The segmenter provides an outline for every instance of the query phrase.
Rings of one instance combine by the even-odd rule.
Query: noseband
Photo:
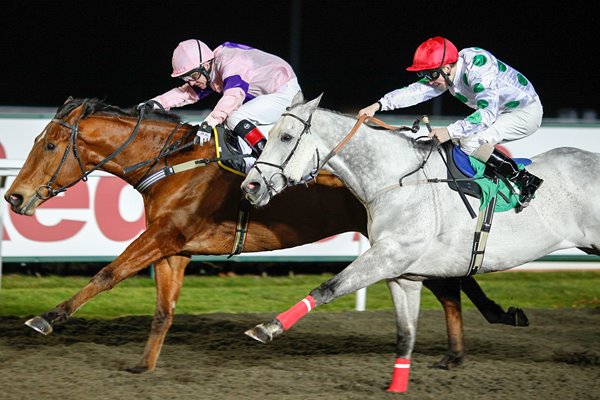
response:
[[[268,190],[269,195],[271,198],[290,186],[302,184],[307,184],[315,179],[320,169],[320,157],[318,149],[316,151],[316,165],[309,174],[303,177],[298,181],[290,179],[283,174],[285,168],[292,158],[305,134],[310,134],[310,132],[312,113],[306,121],[296,115],[286,112],[281,115],[282,117],[287,116],[294,118],[303,124],[304,127],[295,145],[288,156],[281,165],[263,161],[256,161],[254,167],[262,179]],[[269,181],[267,179],[260,168],[260,165],[266,165],[277,169],[281,171],[273,175]],[[284,183],[281,189],[277,190],[274,185],[273,180],[274,177],[281,177]]]

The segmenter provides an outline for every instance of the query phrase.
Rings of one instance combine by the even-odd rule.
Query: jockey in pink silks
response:
[[[172,61],[173,71],[170,76],[183,79],[184,84],[151,99],[161,104],[166,110],[192,104],[214,92],[223,94],[221,98],[201,125],[201,129],[198,133],[201,143],[208,140],[213,127],[218,124],[224,124],[239,137],[242,147],[249,146],[254,157],[258,158],[266,142],[265,134],[269,132],[261,132],[259,126],[273,125],[291,104],[294,97],[301,89],[294,71],[288,63],[279,57],[245,45],[227,42],[212,50],[200,40],[190,39],[178,44],[173,53]],[[252,166],[254,160],[246,159],[246,171]]]

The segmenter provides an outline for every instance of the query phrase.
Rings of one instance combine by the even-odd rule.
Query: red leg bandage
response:
[[[286,311],[276,316],[276,319],[280,321],[285,332],[287,330],[292,326],[301,318],[305,315],[315,307],[315,303],[314,298],[309,294],[308,296]]]
[[[410,359],[402,358],[397,358],[395,362],[393,376],[392,381],[387,391],[390,392],[406,392],[408,384],[409,379],[410,365]]]

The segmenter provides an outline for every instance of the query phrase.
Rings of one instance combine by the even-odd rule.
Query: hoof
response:
[[[509,307],[508,311],[507,309],[507,314],[509,314],[514,322],[513,326],[529,326],[529,322],[527,317],[523,310],[517,307]]]
[[[262,343],[267,343],[271,341],[276,337],[283,333],[283,329],[280,322],[278,320],[274,320],[268,323],[258,325],[255,327],[244,332],[248,336]]]
[[[451,355],[447,354],[439,361],[431,366],[431,368],[449,370],[459,366],[463,363],[465,357],[461,356]]]
[[[43,334],[44,335],[48,335],[52,333],[53,329],[50,323],[49,323],[44,319],[41,317],[37,316],[25,322],[25,324],[38,332]]]
[[[148,371],[149,370],[147,367],[139,366],[135,366],[137,367],[129,368],[125,368],[124,371],[135,374],[140,374]]]

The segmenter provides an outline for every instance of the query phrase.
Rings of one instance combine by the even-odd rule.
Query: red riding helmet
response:
[[[419,71],[437,69],[444,65],[455,63],[458,59],[458,51],[455,45],[448,40],[438,35],[437,37],[431,38],[421,44],[415,52],[413,59],[413,65],[407,68],[408,71]]]

